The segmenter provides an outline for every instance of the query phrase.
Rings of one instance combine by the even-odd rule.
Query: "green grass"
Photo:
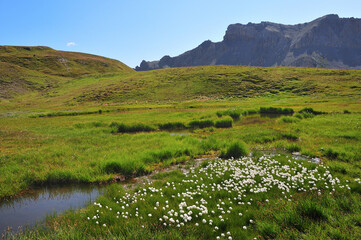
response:
[[[272,107],[260,107],[260,113],[263,114],[280,114],[291,115],[295,112],[294,111],[292,108],[288,108]]]
[[[6,56],[8,60],[0,63],[2,71],[19,74],[23,71],[31,86],[24,91],[5,92],[0,102],[0,198],[11,197],[34,185],[105,182],[110,181],[117,175],[123,175],[128,178],[147,174],[155,170],[203,156],[241,157],[258,149],[261,156],[264,149],[282,154],[277,160],[282,166],[293,165],[282,153],[297,151],[309,156],[318,157],[332,175],[349,185],[331,194],[332,188],[322,190],[322,196],[313,190],[294,193],[291,202],[280,198],[282,191],[278,190],[267,194],[253,195],[246,194],[246,199],[252,198],[259,205],[233,207],[243,212],[243,217],[230,216],[226,225],[218,219],[213,221],[225,235],[231,228],[233,239],[273,238],[284,239],[325,239],[360,238],[360,184],[353,179],[361,178],[361,136],[360,71],[304,68],[262,68],[221,66],[167,69],[145,72],[102,73],[99,67],[89,76],[81,75],[81,69],[73,76],[62,76],[57,74],[55,65],[49,73],[44,66],[39,69],[15,64],[14,56]],[[149,220],[123,220],[119,222],[110,215],[105,217],[109,224],[116,224],[109,231],[99,226],[87,225],[86,217],[97,209],[93,205],[80,211],[72,211],[50,219],[47,224],[26,233],[18,238],[59,239],[63,238],[192,239],[207,239],[216,237],[212,227],[165,228]],[[125,191],[118,186],[111,185],[107,194],[96,200],[112,206],[114,197],[121,198]],[[185,177],[179,173],[157,174],[154,187],[162,186],[167,182],[180,182]],[[290,108],[296,113],[292,116],[264,116],[258,113],[261,106],[266,112],[291,113]],[[210,195],[228,201],[236,197],[225,192],[215,192]],[[6,72],[0,86],[10,86],[15,76]],[[157,215],[151,200],[145,207]],[[173,208],[178,207],[179,202],[172,201],[169,205]],[[305,163],[305,168],[314,169],[315,165]],[[215,207],[218,203],[208,199],[210,205]],[[255,224],[249,224],[250,219],[256,220]],[[196,187],[190,184],[184,190]],[[203,167],[209,166],[210,162],[204,162]],[[178,195],[170,189],[169,194]],[[273,204],[265,203],[268,198]]]
[[[87,75],[129,73],[135,71],[124,64],[116,60],[89,54],[61,51],[57,51],[48,47],[28,47],[6,46],[0,46],[0,73],[1,77],[0,84],[1,89],[0,94],[0,98],[11,98],[30,93],[41,93],[46,95],[50,89],[56,88],[79,77]]]
[[[122,239],[137,239],[141,238],[162,239],[214,239],[218,236],[224,239],[254,239],[255,237],[265,239],[297,239],[302,238],[313,239],[344,238],[347,228],[347,238],[356,239],[360,236],[361,195],[347,188],[347,183],[343,180],[333,185],[334,175],[324,179],[323,174],[329,174],[327,167],[319,166],[302,161],[291,160],[287,154],[272,158],[260,158],[236,160],[207,160],[199,169],[192,169],[186,176],[178,171],[157,174],[153,178],[154,182],[149,185],[139,186],[132,190],[125,191],[120,185],[110,185],[105,194],[97,199],[95,203],[80,211],[70,211],[60,216],[54,216],[48,220],[47,225],[22,233],[16,237],[23,239],[33,238],[42,239],[54,238],[105,239],[113,238]],[[270,175],[277,180],[264,191],[256,192],[255,190],[267,184]],[[288,179],[283,177],[277,173],[288,173],[292,176],[304,175],[300,178]],[[288,191],[276,186],[281,182],[280,186],[291,186]],[[184,214],[191,217],[185,222]]]
[[[92,103],[96,105],[100,103],[130,103],[134,104],[161,103],[175,103],[188,101],[225,100],[279,96],[283,99],[296,96],[299,98],[305,96],[313,97],[311,102],[322,104],[323,99],[319,100],[319,96],[329,96],[350,98],[360,96],[360,71],[352,70],[347,70],[345,75],[345,70],[338,70],[303,68],[268,68],[225,66],[194,67],[167,69],[143,72],[124,71],[120,73],[114,72],[101,75],[105,71],[92,72],[90,76],[79,75],[73,76],[45,75],[30,66],[23,71],[34,71],[38,74],[42,74],[43,78],[29,75],[29,82],[42,81],[28,87],[23,91],[13,87],[8,87],[3,89],[13,89],[16,94],[8,93],[6,99],[16,99],[16,101],[5,101],[4,104],[14,109],[19,106],[38,111],[43,108],[53,108],[65,105],[74,106]],[[229,109],[242,109],[242,112],[253,109],[230,106],[226,109],[218,109],[222,111],[229,111]],[[279,106],[266,106],[262,104],[254,107],[289,107],[287,102]],[[9,75],[9,82],[18,77]],[[235,118],[238,116],[237,110],[232,110]],[[5,59],[3,63],[9,65],[11,61]],[[318,109],[317,104],[310,107]],[[351,111],[355,110],[355,107],[347,109]],[[10,69],[7,65],[5,67],[0,69]],[[342,110],[336,109],[342,111],[346,106],[342,106]],[[19,69],[11,72],[19,72]],[[198,103],[190,103],[196,106]],[[300,109],[297,105],[295,110]]]
[[[215,127],[218,128],[231,128],[233,123],[233,120],[231,119],[220,119],[222,120],[217,120],[215,123]]]
[[[247,147],[244,143],[240,142],[234,142],[223,152],[221,152],[220,157],[223,158],[229,159],[230,158],[238,158],[249,155],[249,151]]]

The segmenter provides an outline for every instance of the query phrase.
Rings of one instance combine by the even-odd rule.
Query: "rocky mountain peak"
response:
[[[150,70],[160,68],[207,65],[238,65],[261,66],[290,66],[311,67],[340,68],[361,69],[361,19],[353,18],[341,18],[336,14],[329,14],[307,23],[293,25],[289,25],[267,22],[242,24],[238,23],[229,25],[224,36],[223,41],[214,43],[208,40],[204,42],[197,47],[176,57],[165,56],[159,61],[148,62],[144,61],[135,70]]]

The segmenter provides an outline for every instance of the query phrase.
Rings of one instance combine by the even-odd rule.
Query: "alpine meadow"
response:
[[[253,66],[206,64],[138,71],[117,60],[84,53],[55,50],[49,47],[0,46],[0,211],[2,239],[265,239],[361,239],[361,71],[356,68],[342,69],[307,66]],[[95,199],[87,200],[81,207],[69,206],[58,212],[50,211],[43,217],[32,220],[25,224],[12,225],[2,209],[9,208],[16,212],[16,204],[27,198],[34,202],[42,200],[34,194],[38,189],[62,188],[72,186],[83,186],[102,189]],[[61,202],[65,202],[74,192],[63,190]]]

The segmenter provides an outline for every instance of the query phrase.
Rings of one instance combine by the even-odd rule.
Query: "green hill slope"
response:
[[[99,56],[81,53],[60,51],[55,50],[48,47],[30,47],[8,46],[0,46],[0,97],[5,98],[9,98],[35,90],[42,90],[49,89],[60,86],[62,82],[82,76],[93,74],[122,73],[132,72],[135,71],[119,61]]]
[[[56,97],[58,102],[70,102],[74,103],[99,102],[156,102],[179,101],[203,99],[240,98],[280,94],[297,95],[340,95],[345,96],[360,95],[361,83],[361,71],[353,70],[337,70],[306,68],[292,68],[288,67],[278,68],[266,68],[235,66],[209,66],[205,67],[193,67],[166,69],[143,72],[137,72],[125,75],[96,78],[84,78],[75,82],[70,82],[57,89],[56,93],[49,92],[48,97]]]
[[[191,67],[164,69],[144,72],[137,72],[118,61],[88,54],[58,51],[45,47],[0,47],[0,99],[10,99],[19,106],[27,105],[40,106],[63,106],[105,103],[174,102],[193,100],[236,98],[243,98],[274,95],[306,95],[313,96],[326,95],[359,97],[361,93],[361,70],[345,70],[287,67],[257,67],[235,66],[217,66]]]

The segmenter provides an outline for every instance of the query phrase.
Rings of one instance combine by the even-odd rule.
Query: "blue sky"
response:
[[[30,0],[0,0],[0,45],[50,46],[55,49],[90,53],[117,59],[134,68],[143,60],[157,60],[165,55],[176,56],[199,45],[206,40],[221,41],[229,24],[268,21],[287,24],[294,24],[307,22],[324,15],[333,13],[343,17],[350,17],[361,18],[361,1],[357,0],[304,0],[300,1],[286,0],[256,0],[252,1],[234,0],[184,0],[180,1],[162,0],[155,1],[135,0]]]

